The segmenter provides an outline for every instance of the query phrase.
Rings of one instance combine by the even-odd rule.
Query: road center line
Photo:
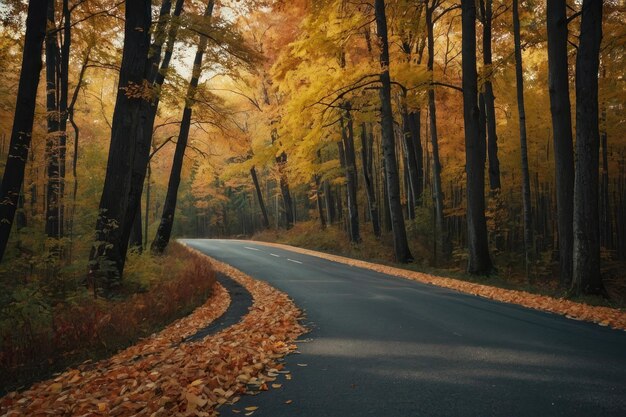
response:
[[[298,264],[302,264],[302,262],[296,260],[288,259],[287,260]]]
[[[244,248],[250,250],[256,251],[260,251],[260,250],[256,248],[250,247],[245,246]]]
[[[276,254],[270,253],[270,255],[275,257],[279,257],[281,256]]]

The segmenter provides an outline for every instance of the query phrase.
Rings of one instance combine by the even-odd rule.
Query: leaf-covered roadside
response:
[[[55,274],[39,266],[30,272],[23,270],[29,266],[24,265],[0,281],[0,396],[12,391],[27,388],[37,381],[50,378],[53,374],[73,366],[77,366],[86,359],[99,360],[108,357],[162,329],[179,318],[185,317],[207,301],[215,284],[215,273],[202,255],[188,252],[180,244],[169,246],[167,253],[159,258],[134,252],[128,260],[127,275],[118,297],[108,299],[100,297],[96,298],[83,281],[87,265],[80,262]],[[18,263],[13,263],[0,268],[6,272]]]
[[[271,374],[282,367],[277,360],[297,348],[292,342],[306,330],[299,323],[301,313],[287,295],[226,265],[212,260],[214,269],[231,277],[247,288],[253,296],[254,304],[241,322],[217,334],[208,337],[199,342],[176,344],[182,339],[221,315],[229,305],[229,298],[223,287],[216,288],[214,296],[203,306],[186,318],[175,323],[151,338],[120,353],[112,358],[81,369],[68,371],[53,380],[43,382],[22,393],[11,393],[0,400],[0,413],[4,416],[83,415],[151,415],[156,416],[189,415],[216,416],[216,407],[224,403],[238,401],[238,395],[248,390],[251,382],[265,390],[273,378]]]
[[[593,322],[603,326],[609,326],[615,329],[626,330],[626,312],[621,310],[607,307],[589,305],[562,298],[555,298],[543,295],[535,294],[524,291],[506,289],[423,273],[354,259],[276,243],[264,242],[258,242],[259,244],[276,247],[345,264],[367,269],[382,273],[454,290],[502,302],[515,304],[534,309],[566,316],[571,319]]]

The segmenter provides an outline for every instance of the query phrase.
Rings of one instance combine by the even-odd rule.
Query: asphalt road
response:
[[[247,241],[213,240],[185,240],[187,244],[289,294],[300,308],[304,309],[312,331],[306,337],[313,340],[299,345],[300,354],[287,356],[286,362],[293,379],[280,381],[283,387],[255,396],[244,397],[233,408],[243,412],[236,414],[229,408],[220,408],[221,416],[242,416],[247,406],[259,406],[254,416],[280,417],[285,416],[313,417],[388,416],[626,416],[626,333],[516,306],[493,301]]]

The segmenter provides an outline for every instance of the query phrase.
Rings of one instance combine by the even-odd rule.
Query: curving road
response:
[[[187,244],[289,294],[300,308],[306,310],[311,341],[299,344],[300,354],[287,356],[286,363],[293,377],[279,388],[253,397],[244,397],[233,409],[220,408],[221,416],[242,416],[247,406],[259,406],[253,416],[345,417],[370,415],[382,417],[429,416],[626,416],[626,333],[516,306],[493,301],[248,241],[216,240],[182,240]]]

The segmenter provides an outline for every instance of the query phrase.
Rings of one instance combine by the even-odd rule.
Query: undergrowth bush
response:
[[[35,273],[22,276],[13,276],[11,289],[5,285],[0,316],[0,392],[16,388],[63,367],[86,359],[99,358],[129,345],[172,321],[189,313],[208,299],[215,282],[215,275],[208,262],[199,255],[187,251],[178,244],[172,244],[164,257],[155,258],[147,254],[134,254],[129,257],[123,288],[118,298],[109,300],[96,297],[82,285],[76,285],[80,280],[65,269],[55,276],[53,282],[55,289],[60,281],[67,281],[62,294],[49,287],[50,278]]]

